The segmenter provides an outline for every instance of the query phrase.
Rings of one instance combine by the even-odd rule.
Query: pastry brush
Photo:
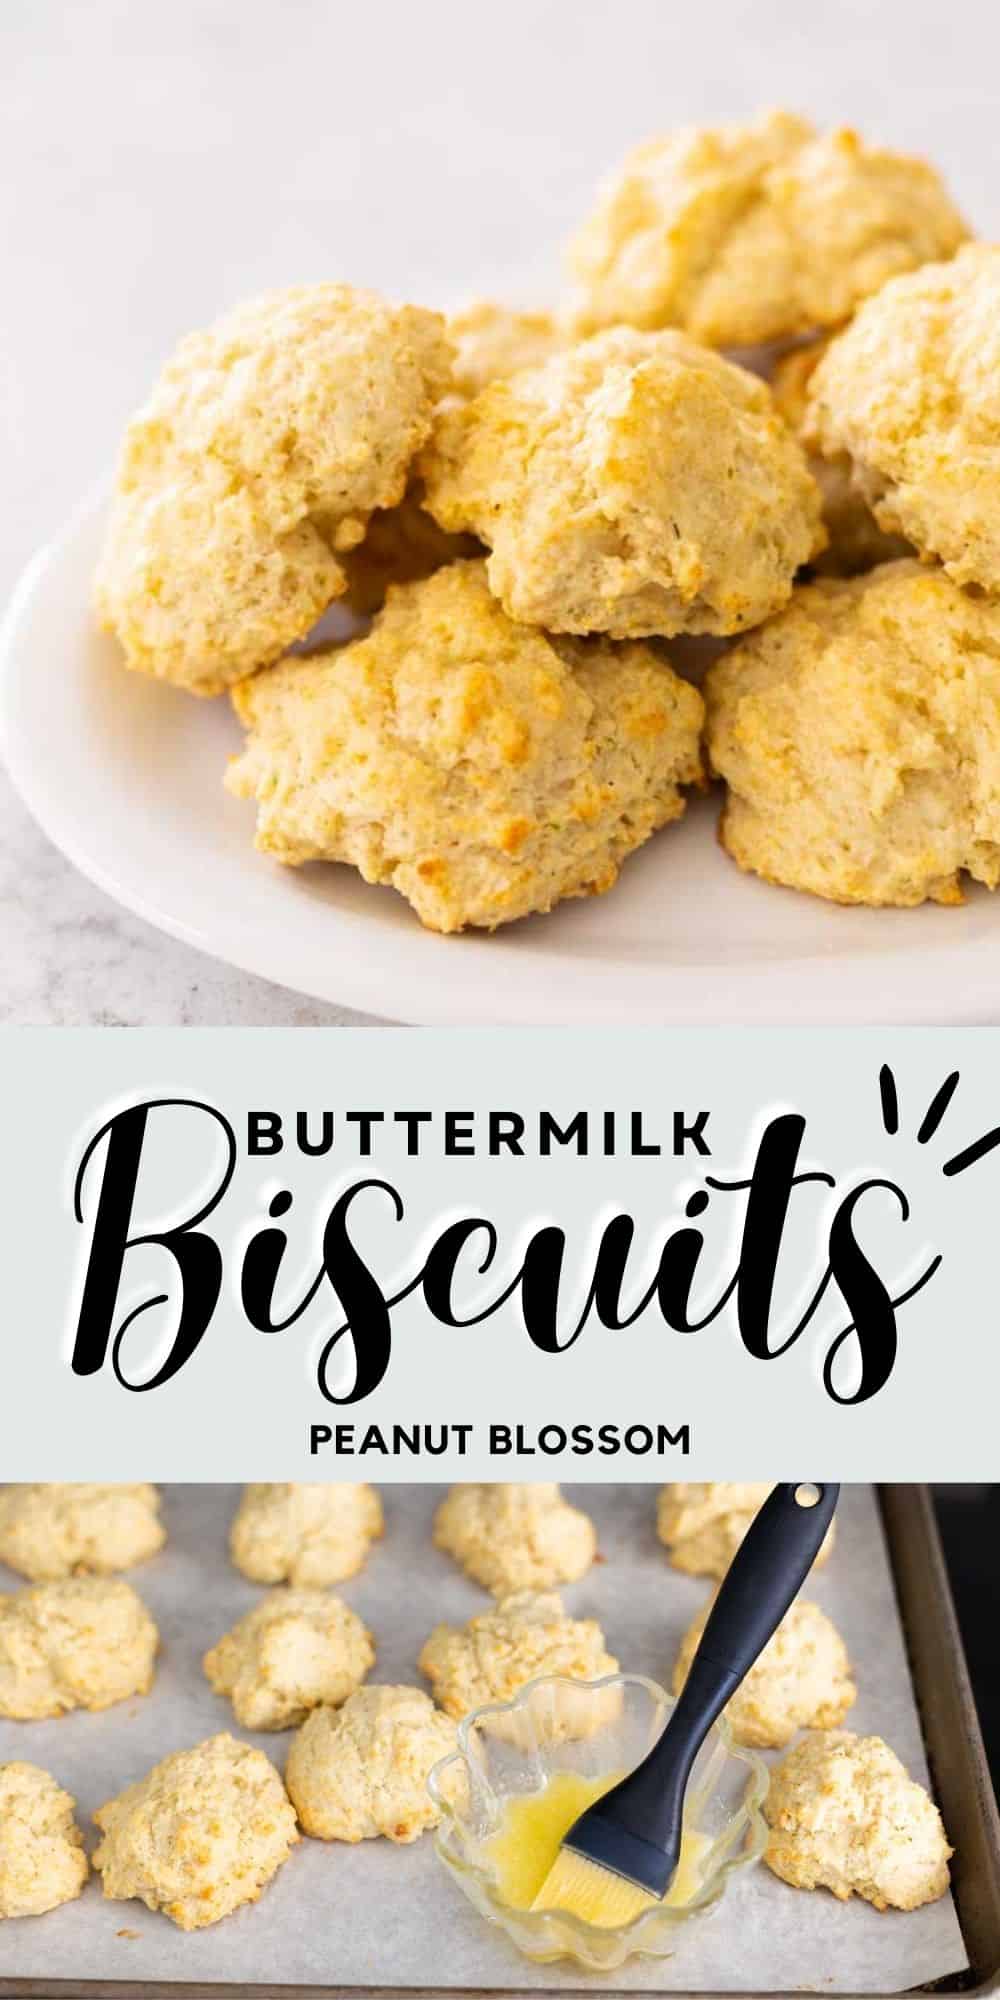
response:
[[[559,1854],[531,1906],[534,1911],[560,1909],[603,1927],[619,1928],[666,1895],[680,1860],[685,1792],[694,1762],[708,1731],[779,1625],[817,1556],[836,1507],[840,1485],[777,1484],[755,1516],[722,1581],[683,1688],[658,1741],[640,1764],[580,1815],[563,1839]]]

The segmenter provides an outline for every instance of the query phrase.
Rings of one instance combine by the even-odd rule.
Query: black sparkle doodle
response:
[[[960,1081],[960,1072],[955,1070],[949,1073],[932,1097],[917,1130],[917,1143],[924,1146],[935,1136],[957,1092]],[[946,1178],[956,1177],[981,1161],[1000,1146],[1000,1125],[990,1129],[946,1160],[940,1170]],[[888,1064],[882,1066],[879,1075],[879,1088],[884,1129],[889,1136],[896,1136],[899,1131],[898,1089],[893,1071]]]

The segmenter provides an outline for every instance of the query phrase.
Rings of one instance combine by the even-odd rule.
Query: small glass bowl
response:
[[[768,1835],[761,1809],[768,1784],[768,1768],[754,1752],[736,1745],[724,1717],[714,1725],[695,1763],[685,1805],[685,1826],[708,1837],[709,1845],[700,1861],[700,1886],[685,1904],[656,1904],[618,1930],[597,1927],[567,1912],[516,1910],[501,1900],[485,1846],[499,1827],[506,1803],[514,1796],[539,1792],[555,1772],[570,1771],[590,1777],[632,1770],[658,1739],[675,1703],[655,1682],[639,1676],[621,1674],[586,1683],[551,1674],[531,1681],[509,1702],[476,1710],[460,1724],[457,1750],[433,1767],[427,1784],[442,1817],[435,1838],[436,1853],[484,1918],[503,1927],[525,1956],[541,1962],[567,1957],[592,1970],[615,1969],[634,1953],[667,1958],[676,1948],[681,1927],[719,1902],[731,1873],[757,1860]]]

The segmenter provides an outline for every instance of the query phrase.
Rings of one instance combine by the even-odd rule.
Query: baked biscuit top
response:
[[[204,1656],[205,1675],[216,1692],[230,1697],[236,1719],[246,1729],[267,1730],[297,1727],[318,1704],[340,1705],[360,1684],[376,1659],[372,1637],[360,1618],[339,1598],[323,1590],[283,1587],[270,1591]]]
[[[148,1559],[162,1547],[167,1537],[159,1517],[159,1494],[152,1484],[25,1483],[0,1489],[0,1561],[34,1581],[57,1579],[80,1573],[106,1574],[129,1568]]]
[[[128,666],[209,695],[273,659],[306,633],[349,582],[338,556],[361,542],[369,516],[402,500],[412,458],[429,433],[434,405],[450,381],[451,353],[440,314],[387,304],[373,293],[337,283],[267,293],[182,341],[126,433],[120,457],[117,492],[95,587],[100,622],[120,639]]]
[[[254,1483],[246,1486],[230,1531],[230,1550],[235,1566],[252,1581],[318,1588],[352,1577],[364,1566],[372,1542],[383,1534],[382,1504],[374,1487],[364,1483]]]
[[[151,1910],[160,1910],[186,1932],[213,1924],[247,1902],[255,1902],[299,1838],[294,1812],[278,1773],[262,1751],[222,1733],[187,1750],[175,1752],[93,1815],[103,1837],[93,1856],[93,1868],[102,1875],[105,1898],[142,1900]]]
[[[152,1684],[158,1635],[155,1623],[135,1591],[122,1579],[99,1576],[77,1576],[39,1584],[0,1599],[0,1715],[23,1720],[54,1717],[78,1708],[98,1711],[126,1698],[148,1692]]]
[[[562,640],[509,620],[488,588],[483,563],[460,561],[415,584],[394,587],[369,636],[334,651],[285,661],[236,688],[233,703],[248,732],[246,749],[227,770],[227,788],[258,803],[257,846],[290,866],[321,859],[353,863],[368,882],[386,882],[405,896],[427,927],[450,933],[470,924],[490,929],[571,897],[610,888],[624,859],[654,831],[684,812],[683,786],[700,781],[701,696],[645,646]]]
[[[455,1486],[437,1510],[434,1526],[434,1544],[453,1555],[468,1575],[498,1596],[528,1589],[541,1589],[580,1578],[591,1565],[596,1547],[596,1533],[588,1517],[564,1499],[557,1484],[468,1484]]]
[[[572,243],[568,259],[579,288],[576,318],[582,332],[623,321],[645,328],[680,326],[711,346],[748,348],[844,323],[861,301],[898,273],[952,254],[968,233],[935,170],[924,161],[870,146],[848,128],[821,135],[807,120],[773,110],[749,124],[679,130],[636,147],[601,193],[595,210]]]
[[[79,1896],[89,1872],[82,1833],[74,1819],[74,1800],[47,1771],[29,1762],[15,1761],[0,1765],[0,1920],[41,1915]]]
[[[847,455],[857,484],[884,529],[904,535],[922,554],[938,557],[957,583],[1000,591],[1000,246],[968,245],[952,262],[932,264],[894,281],[863,307],[850,327],[830,345],[810,380],[805,434],[826,458]]]
[[[428,507],[445,530],[474,532],[489,546],[488,581],[510,617],[555,632],[633,637],[690,633],[731,634],[756,624],[786,602],[796,570],[824,545],[819,494],[800,445],[777,414],[767,384],[677,332],[645,333],[620,326],[488,388],[469,402],[444,404],[431,441],[420,458]]]
[[[441,1817],[426,1788],[431,1767],[454,1749],[457,1739],[456,1723],[437,1709],[424,1691],[404,1686],[371,1686],[351,1695],[338,1712],[326,1707],[316,1709],[295,1737],[289,1755],[285,1781],[303,1829],[312,1837],[351,1842],[382,1836],[396,1843],[409,1843]]]
[[[763,1810],[771,1831],[765,1858],[772,1871],[796,1888],[826,1887],[841,1901],[855,1893],[879,1909],[910,1910],[945,1895],[949,1882],[948,1862],[951,1852],[937,1808],[923,1787],[910,1778],[896,1754],[879,1737],[861,1737],[843,1729],[809,1733],[773,1771]]]
[[[729,786],[721,831],[722,842],[740,865],[772,880],[844,903],[910,906],[926,901],[961,902],[963,870],[992,888],[1000,881],[1000,602],[964,592],[940,570],[910,560],[887,564],[851,581],[820,581],[798,591],[787,610],[713,666],[706,679],[707,741],[712,764]]]
[[[460,1629],[442,1624],[435,1628],[422,1649],[418,1666],[431,1682],[434,1695],[447,1714],[459,1718],[487,1703],[507,1701],[530,1680],[541,1674],[554,1674],[584,1681],[616,1673],[619,1662],[608,1653],[600,1626],[595,1619],[576,1620],[567,1614],[557,1592],[527,1592],[513,1593]]]

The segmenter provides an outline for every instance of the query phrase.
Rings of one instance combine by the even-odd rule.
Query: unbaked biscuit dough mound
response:
[[[33,1764],[15,1761],[0,1765],[0,1920],[41,1915],[79,1896],[89,1873],[82,1834],[74,1818],[75,1801],[48,1772]]]
[[[910,1779],[897,1755],[878,1737],[863,1738],[843,1729],[810,1733],[773,1771],[763,1810],[771,1830],[765,1858],[774,1873],[793,1886],[808,1889],[826,1887],[841,1901],[855,1893],[880,1909],[912,1910],[947,1893],[949,1848],[938,1809],[921,1785]]]
[[[381,1502],[375,1489],[367,1484],[256,1483],[246,1486],[230,1532],[230,1549],[235,1566],[252,1581],[271,1584],[286,1582],[297,1587],[322,1588],[355,1575],[364,1565],[372,1542],[382,1536],[384,1525]]]
[[[921,160],[869,146],[847,128],[820,136],[808,121],[773,110],[750,124],[707,128],[686,127],[636,147],[599,195],[597,207],[570,247],[569,262],[580,287],[575,320],[584,331],[622,321],[646,328],[680,326],[712,346],[747,347],[785,339],[846,322],[858,303],[898,273],[952,254],[968,233],[934,169]]]
[[[777,414],[768,384],[677,332],[643,333],[623,326],[587,340],[541,366],[494,383],[470,402],[442,405],[433,437],[421,458],[428,506],[445,530],[475,532],[492,550],[486,567],[490,586],[511,618],[555,632],[604,633],[617,639],[682,633],[727,635],[753,626],[786,603],[796,570],[823,546],[819,493],[800,445]]]
[[[116,1900],[137,1899],[166,1915],[185,1932],[211,1925],[246,1903],[256,1901],[300,1837],[280,1775],[262,1751],[221,1733],[190,1749],[173,1753],[93,1815],[103,1837],[93,1856],[93,1868],[103,1876],[104,1897]]]
[[[465,1627],[436,1626],[425,1643],[417,1662],[445,1713],[459,1719],[482,1705],[508,1701],[529,1681],[540,1675],[560,1675],[586,1681],[617,1673],[618,1661],[608,1653],[600,1626],[595,1619],[576,1620],[567,1615],[558,1592],[527,1592],[515,1593],[501,1600],[495,1607],[470,1619]],[[596,1707],[591,1710],[569,1701],[563,1724],[557,1719],[559,1733],[584,1734],[600,1720]]]
[[[482,554],[481,545],[470,535],[450,535],[440,528],[423,503],[423,492],[419,482],[413,482],[397,507],[377,511],[370,517],[363,541],[340,558],[349,582],[345,604],[360,617],[370,617],[383,605],[390,585],[421,580],[450,562]]]
[[[511,623],[489,591],[481,562],[452,564],[424,582],[394,588],[369,637],[321,656],[287,660],[233,691],[237,712],[249,731],[247,749],[228,767],[228,789],[258,801],[256,846],[290,866],[319,859],[351,863],[368,882],[389,884],[405,896],[427,928],[450,933],[470,924],[490,929],[572,897],[610,889],[626,857],[685,808],[682,786],[700,782],[701,696],[646,647],[565,641]]]
[[[304,1832],[316,1838],[352,1842],[383,1836],[396,1843],[409,1843],[439,1822],[440,1814],[426,1789],[429,1770],[456,1747],[457,1724],[438,1710],[424,1692],[407,1686],[373,1686],[352,1694],[337,1713],[325,1706],[314,1710],[291,1743],[285,1783]]]
[[[976,245],[967,246],[951,263],[930,265],[888,285],[829,347],[811,381],[806,430],[817,450],[835,462],[846,456],[853,464],[855,482],[885,530],[902,534],[923,554],[939,558],[956,582],[1000,593],[1000,246]]]
[[[672,1566],[691,1575],[724,1576],[752,1520],[772,1490],[772,1483],[676,1482],[665,1485],[658,1496],[657,1529],[660,1540],[667,1546]],[[835,1538],[835,1523],[831,1523],[813,1567],[820,1567],[829,1557]]]
[[[32,1483],[0,1488],[0,1561],[34,1581],[54,1580],[82,1572],[107,1574],[139,1564],[158,1552],[167,1538],[159,1516],[159,1496],[155,1485],[143,1484]]]
[[[128,426],[119,466],[117,493],[95,587],[101,625],[118,635],[130,667],[209,696],[275,658],[306,633],[349,582],[339,556],[361,541],[370,514],[402,500],[413,455],[429,434],[434,405],[449,383],[451,355],[440,314],[388,305],[374,294],[337,283],[267,293],[182,341],[144,406]]]
[[[452,385],[456,393],[472,398],[493,381],[510,377],[524,368],[537,366],[570,344],[570,335],[549,312],[516,310],[487,300],[477,300],[447,320],[447,334],[455,350]]]
[[[249,1730],[276,1730],[297,1727],[320,1703],[336,1707],[358,1688],[375,1661],[375,1650],[371,1635],[359,1617],[339,1598],[319,1590],[278,1588],[270,1592],[206,1654],[202,1665],[213,1690],[230,1697],[236,1721]]]
[[[880,563],[913,554],[903,537],[882,530],[857,484],[851,460],[845,452],[826,458],[807,447],[810,469],[820,488],[828,546],[811,564],[820,574],[842,576],[861,574]],[[794,433],[803,438],[810,381],[830,342],[819,340],[796,348],[779,359],[770,378],[776,406]]]
[[[593,1563],[597,1536],[589,1517],[564,1499],[557,1484],[472,1484],[455,1485],[437,1510],[434,1523],[434,1544],[452,1555],[470,1577],[498,1596],[578,1580]]]
[[[817,1605],[800,1599],[793,1604],[725,1709],[736,1742],[758,1748],[784,1748],[800,1728],[829,1728],[839,1724],[856,1698],[846,1648],[834,1625]],[[683,1640],[673,1674],[673,1693],[680,1694],[715,1600],[712,1596],[692,1623]]]
[[[0,1716],[28,1721],[57,1716],[78,1708],[101,1710],[130,1697],[147,1693],[152,1685],[158,1638],[156,1625],[134,1590],[122,1580],[103,1577],[74,1577],[33,1586],[0,1599]]]
[[[1000,881],[1000,603],[966,595],[941,571],[903,560],[851,581],[820,581],[798,591],[788,610],[714,666],[707,675],[708,747],[712,763],[729,788],[720,831],[723,845],[740,866],[773,881],[842,903],[906,906],[962,902],[961,871],[992,888]]]

